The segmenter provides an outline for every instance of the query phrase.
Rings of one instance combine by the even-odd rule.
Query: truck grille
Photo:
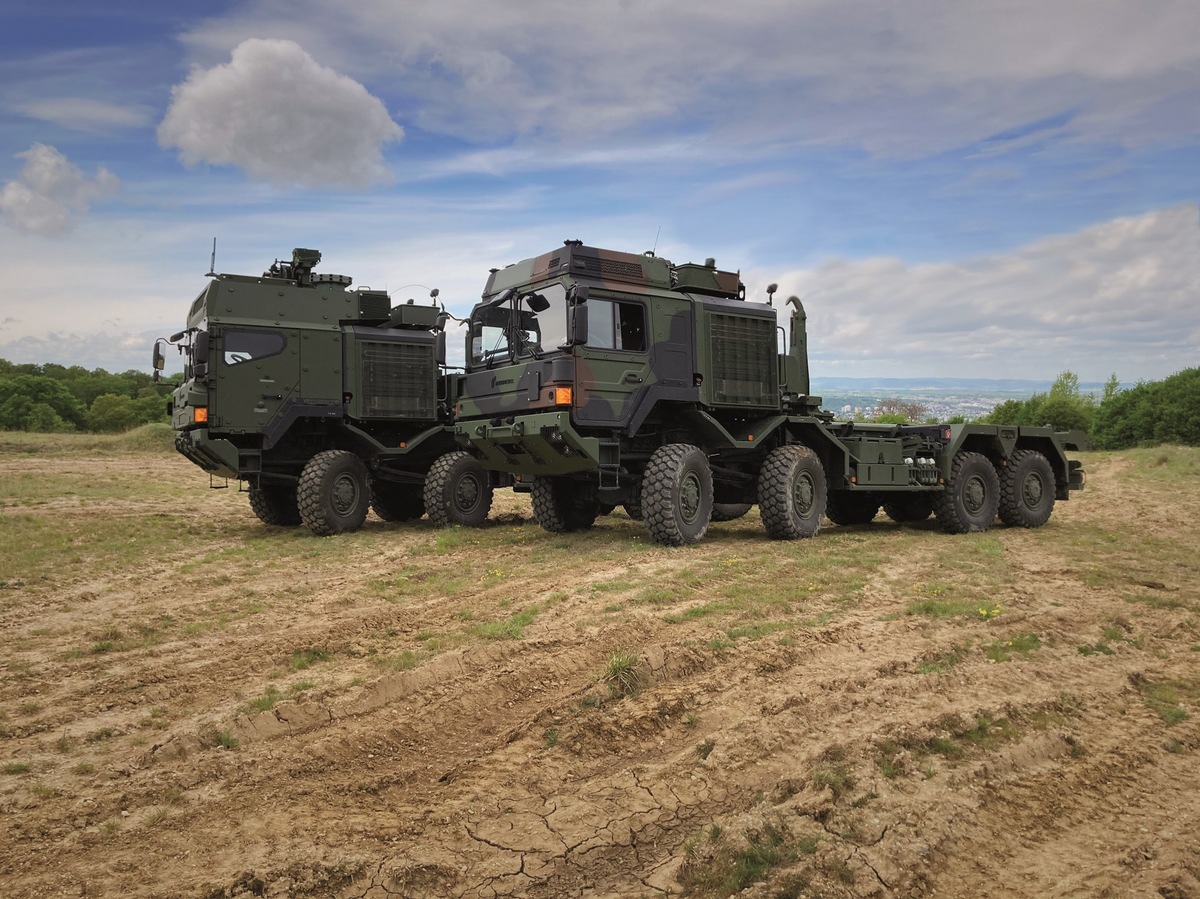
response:
[[[775,405],[778,401],[777,367],[775,350],[774,325],[770,320],[713,313],[711,317],[710,355],[712,360],[711,380],[713,401],[720,404],[753,405]]]
[[[417,345],[393,343],[366,344],[362,348],[361,386],[363,391],[362,404],[363,414],[368,417],[389,417],[431,419],[436,417],[436,382],[437,372],[432,344]]]

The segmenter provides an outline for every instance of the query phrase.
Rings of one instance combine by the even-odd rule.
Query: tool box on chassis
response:
[[[477,454],[485,466],[531,483],[534,514],[551,532],[590,528],[598,515],[619,506],[645,523],[653,541],[674,546],[702,540],[710,521],[736,518],[757,503],[768,535],[787,539],[814,535],[825,515],[840,525],[869,521],[882,507],[895,521],[921,521],[934,512],[945,531],[985,530],[998,516],[1005,524],[1035,528],[1085,480],[1079,463],[1066,458],[1068,448],[1085,448],[1086,435],[1038,428],[979,425],[885,425],[836,421],[809,392],[805,310],[792,296],[785,353],[778,350],[780,329],[771,286],[768,303],[748,302],[738,273],[718,270],[713,261],[676,266],[662,257],[615,252],[566,241],[563,247],[493,272],[467,327],[467,371],[460,383],[454,425],[459,442]]]
[[[450,414],[459,375],[445,372],[445,314],[435,305],[404,304],[393,307],[386,291],[350,288],[349,276],[312,274],[321,253],[297,248],[290,263],[277,263],[260,277],[215,273],[190,307],[186,329],[169,339],[186,358],[182,381],[169,402],[178,452],[215,477],[246,482],[252,511],[266,524],[308,526],[315,534],[328,535],[358,529],[371,507],[382,520],[409,520],[427,513],[434,523],[480,524],[488,515],[495,479],[455,443]],[[155,347],[155,371],[165,365],[160,341]]]

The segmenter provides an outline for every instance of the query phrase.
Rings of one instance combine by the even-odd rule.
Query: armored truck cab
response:
[[[279,525],[303,524],[322,536],[359,528],[369,507],[385,520],[415,519],[427,511],[434,524],[478,524],[488,516],[494,480],[471,457],[456,447],[449,419],[456,376],[445,373],[445,316],[437,306],[408,303],[393,307],[386,291],[352,287],[350,276],[313,274],[320,252],[296,248],[290,263],[276,263],[260,277],[216,273],[190,306],[185,330],[169,339],[185,357],[183,380],[169,402],[178,451],[216,478],[246,481],[251,508],[264,523]],[[164,368],[162,341],[155,346],[155,370]]]
[[[1046,428],[1006,428],[978,425],[878,425],[836,422],[809,391],[805,310],[793,296],[786,352],[781,351],[776,307],[748,301],[738,273],[718,270],[714,261],[676,266],[664,258],[599,249],[568,240],[561,248],[493,272],[468,324],[467,367],[456,404],[455,435],[491,468],[530,481],[535,516],[551,532],[588,528],[600,512],[622,503],[631,516],[644,519],[653,541],[674,546],[701,540],[711,520],[737,517],[757,502],[768,534],[782,539],[815,535],[824,515],[842,525],[869,520],[882,508],[897,521],[920,520],[935,512],[946,531],[989,528],[998,514],[1008,524],[1038,526],[1048,519],[1054,502],[1083,485],[1082,469],[1063,452],[1084,442],[1082,434],[1057,434]]]

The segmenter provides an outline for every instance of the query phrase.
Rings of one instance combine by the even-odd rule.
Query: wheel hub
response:
[[[1044,497],[1045,487],[1040,477],[1035,474],[1031,474],[1025,481],[1023,487],[1023,497],[1025,504],[1028,508],[1035,509],[1039,507]]]
[[[979,514],[986,505],[987,495],[987,488],[982,478],[978,476],[972,476],[965,485],[962,493],[964,505],[971,514]]]
[[[339,515],[345,515],[354,509],[357,504],[359,496],[358,486],[354,478],[349,475],[341,475],[335,481],[332,492],[332,502],[334,507]]]
[[[816,491],[810,474],[802,471],[794,481],[792,490],[794,506],[801,517],[806,517],[811,513]]]
[[[702,489],[699,476],[694,472],[688,472],[680,486],[680,508],[681,516],[686,523],[691,524],[695,522],[699,516],[701,503]]]
[[[457,508],[464,512],[469,512],[479,503],[480,486],[474,477],[463,477],[456,486],[454,495]]]

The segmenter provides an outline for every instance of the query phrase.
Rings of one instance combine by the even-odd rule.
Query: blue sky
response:
[[[1051,378],[1068,367],[1085,380],[1158,378],[1200,363],[1200,8],[1194,0],[911,0],[743,0],[598,0],[586,6],[562,2],[254,0],[250,2],[156,4],[6,1],[2,14],[7,49],[0,68],[0,357],[15,361],[147,369],[153,338],[180,329],[189,302],[202,287],[214,236],[219,270],[255,274],[296,245],[322,249],[323,269],[408,299],[436,286],[450,310],[463,315],[478,297],[490,268],[543,252],[567,238],[639,253],[652,247],[678,263],[714,256],[721,267],[739,268],[753,298],[772,280],[806,301],[814,376]]]

